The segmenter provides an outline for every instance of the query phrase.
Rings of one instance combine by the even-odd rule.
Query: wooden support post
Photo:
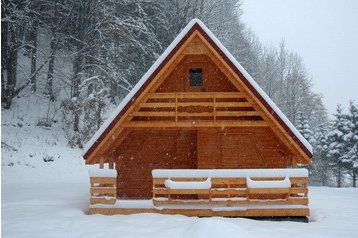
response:
[[[115,162],[111,161],[109,163],[109,169],[114,169],[114,163]]]
[[[175,121],[177,124],[178,120],[178,96],[176,92],[175,94]]]
[[[297,168],[297,159],[294,155],[291,159],[291,164],[292,168]]]
[[[100,159],[100,161],[99,168],[102,169],[104,169],[104,160],[102,156]]]
[[[304,194],[305,197],[308,197],[308,189],[306,189],[306,192]],[[308,183],[309,182],[305,183],[303,187],[306,188],[307,188],[308,184]]]
[[[213,97],[213,118],[215,124],[216,121],[216,95],[214,92]]]

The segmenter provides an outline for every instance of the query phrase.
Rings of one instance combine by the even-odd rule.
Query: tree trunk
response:
[[[47,78],[46,91],[45,93],[51,101],[54,101],[55,99],[53,91],[53,81],[54,73],[55,57],[55,53],[57,49],[57,36],[56,27],[52,27],[51,32],[50,54],[50,58],[49,63]],[[54,12],[53,16],[56,20],[58,17],[58,9],[57,4],[58,6],[58,0],[56,0],[54,6]]]
[[[338,166],[338,170],[337,173],[338,171],[337,178],[337,187],[340,188],[341,186],[341,166],[339,162]]]
[[[9,48],[8,56],[6,64],[7,74],[7,79],[6,88],[4,93],[5,95],[5,99],[4,97],[5,103],[4,108],[8,110],[11,106],[14,93],[17,81],[17,66],[18,48],[16,27],[12,25],[10,25],[9,33],[10,37],[11,46]]]
[[[1,24],[1,68],[2,72],[1,73],[2,87],[1,91],[2,95],[2,101],[4,104],[4,109],[8,109],[11,107],[13,95],[15,90],[17,78],[17,67],[18,41],[17,30],[15,24],[4,20]],[[9,15],[8,8],[9,2],[2,1],[1,8],[1,13],[3,18],[5,18]]]
[[[46,94],[52,102],[53,101],[55,100],[53,92],[53,82],[54,70],[55,58],[56,44],[56,40],[54,32],[52,32],[52,35],[50,47],[50,57],[48,71],[47,77]]]
[[[357,172],[355,168],[354,167],[352,173],[353,171],[353,187],[356,188],[356,172]]]
[[[8,21],[1,22],[1,103],[6,102],[5,97],[6,99],[6,85],[7,71],[8,51],[8,23]],[[5,17],[6,13],[6,6],[4,6],[4,2],[1,6],[1,11],[2,17]]]
[[[80,76],[83,66],[84,57],[83,53],[84,47],[84,36],[85,34],[84,29],[86,26],[86,8],[85,4],[82,4],[78,10],[78,32],[77,49],[76,55],[74,61],[74,66],[73,68],[74,74],[72,82],[72,90],[73,88],[72,98],[75,98],[76,102],[78,102],[80,94],[79,87],[81,79],[81,76]],[[79,131],[79,125],[80,113],[77,107],[77,105],[74,110],[74,131],[77,132]]]
[[[36,77],[37,73],[36,68],[37,70],[37,40],[38,24],[38,20],[35,20],[33,24],[34,24],[31,30],[31,78],[30,76],[31,91],[32,93],[36,92],[37,86]]]
[[[73,97],[76,101],[76,105],[77,103],[79,99],[79,87],[80,81],[81,61],[81,57],[79,52],[74,61],[74,75],[72,84],[73,88],[72,99]],[[75,105],[74,110],[74,131],[78,132],[79,130],[79,119],[80,117],[78,108]]]

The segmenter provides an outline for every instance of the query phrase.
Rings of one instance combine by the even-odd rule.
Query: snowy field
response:
[[[179,215],[170,215],[148,214],[106,216],[102,215],[86,215],[89,197],[89,179],[88,172],[89,166],[85,166],[80,154],[82,150],[68,148],[64,133],[60,122],[53,124],[51,129],[38,126],[34,122],[41,120],[46,112],[40,109],[36,111],[36,105],[41,105],[41,99],[34,96],[31,100],[27,98],[29,107],[17,108],[16,101],[12,111],[2,111],[2,142],[7,144],[2,146],[1,162],[2,182],[2,237],[134,237],[186,237],[190,238],[203,237],[276,237],[301,237],[323,237],[327,238],[334,237],[344,238],[357,237],[358,231],[358,189],[348,188],[341,189],[320,187],[310,187],[310,202],[311,214],[309,223],[261,221],[239,218],[223,218],[219,217],[207,218],[186,217]],[[33,110],[28,109],[32,105]]]
[[[65,166],[57,168],[50,166],[39,169],[20,166],[3,167],[2,182],[2,237],[167,237],[291,237],[357,237],[358,227],[358,189],[346,188],[340,189],[320,187],[310,187],[310,201],[311,215],[309,223],[260,221],[238,218],[222,218],[218,217],[208,218],[191,218],[179,215],[140,214],[134,215],[117,215],[113,216],[95,215],[86,215],[89,195],[89,185],[87,173],[87,169],[84,165],[70,168]]]
[[[79,155],[80,151],[67,149],[67,158],[58,159],[50,163],[40,163],[34,166],[18,165],[10,166],[2,165],[2,237],[167,237],[277,237],[342,237],[356,237],[358,230],[358,189],[348,188],[341,189],[321,187],[310,187],[310,206],[312,214],[309,219],[310,223],[290,222],[258,221],[239,218],[191,218],[179,215],[170,215],[148,214],[106,216],[102,215],[85,215],[88,206],[89,190],[88,166],[84,165]]]

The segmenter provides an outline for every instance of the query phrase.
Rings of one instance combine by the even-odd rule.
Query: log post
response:
[[[291,164],[292,168],[297,168],[297,158],[294,156],[292,156],[291,159]]]
[[[100,159],[100,161],[99,168],[102,169],[104,169],[104,160],[102,156]]]

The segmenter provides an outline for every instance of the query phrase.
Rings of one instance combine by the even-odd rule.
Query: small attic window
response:
[[[202,69],[200,68],[191,68],[189,71],[189,82],[190,86],[196,87],[199,86],[203,86],[202,75]]]

